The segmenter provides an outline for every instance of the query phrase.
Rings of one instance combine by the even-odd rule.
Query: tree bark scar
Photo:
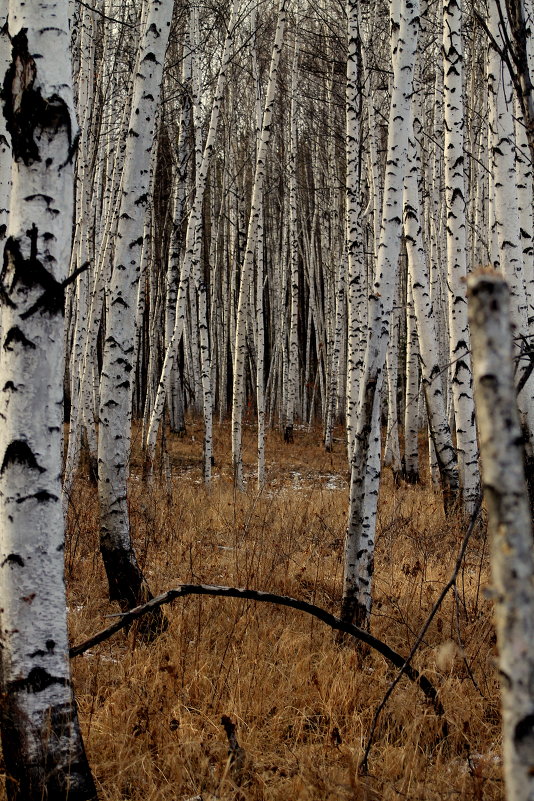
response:
[[[30,671],[27,677],[23,679],[19,679],[9,682],[6,686],[6,690],[7,694],[16,693],[24,690],[29,693],[36,693],[41,692],[53,684],[58,684],[64,686],[69,686],[70,682],[65,677],[55,677],[49,674],[47,670],[41,667],[33,667]]]
[[[36,62],[29,52],[28,48],[27,29],[23,28],[11,38],[12,50],[12,62],[5,76],[2,92],[7,129],[11,136],[13,154],[16,161],[21,161],[27,166],[41,160],[38,144],[35,140],[35,133],[37,129],[57,132],[62,126],[68,131],[69,151],[67,162],[71,157],[72,142],[71,121],[68,108],[64,100],[56,94],[43,99],[40,87],[35,87],[37,72]]]
[[[1,476],[7,468],[14,464],[18,464],[23,465],[30,469],[36,469],[41,473],[45,472],[45,469],[39,466],[35,457],[30,447],[25,441],[19,440],[13,440],[6,449],[0,471]]]
[[[17,701],[19,695],[6,696],[2,712],[2,721],[5,731],[2,743],[6,768],[7,797],[19,801],[38,798],[57,799],[69,798],[73,801],[95,801],[97,794],[87,764],[83,749],[73,750],[71,745],[73,738],[79,735],[75,703],[65,703],[54,705],[48,710],[47,715],[33,727],[30,735],[39,750],[37,756],[29,765],[24,760],[28,743],[28,721],[21,714]],[[56,747],[49,752],[46,745],[52,741]]]
[[[42,490],[38,492],[27,496],[25,496],[17,499],[16,503],[21,504],[29,500],[35,500],[39,503],[56,502],[60,499],[55,495],[45,490]]]
[[[22,567],[24,567],[24,561],[19,554],[11,553],[5,558],[1,564],[1,568],[8,564],[12,565],[17,564]]]
[[[33,225],[27,232],[30,241],[30,254],[26,260],[22,254],[20,241],[12,236],[7,239],[4,249],[4,256],[2,270],[0,276],[0,303],[16,309],[12,296],[18,287],[30,289],[40,285],[44,293],[20,316],[24,321],[40,309],[42,314],[47,313],[52,316],[63,312],[64,302],[64,288],[44,266],[37,256],[37,244],[39,233],[37,226]]]
[[[13,345],[19,344],[26,348],[35,349],[35,344],[25,337],[25,336],[18,326],[14,326],[8,331],[3,344],[3,350],[13,350]]]

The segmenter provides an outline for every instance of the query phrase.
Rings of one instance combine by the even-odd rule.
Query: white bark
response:
[[[419,480],[419,450],[418,446],[419,424],[419,412],[418,408],[419,396],[419,347],[411,281],[408,280],[406,304],[406,377],[404,419],[404,443],[403,476],[408,483],[417,484]]]
[[[203,205],[209,168],[216,141],[217,130],[226,84],[227,72],[232,52],[234,29],[235,1],[232,6],[205,145],[199,156],[200,143],[198,134],[196,148],[197,168],[194,199],[188,218],[184,249],[184,256],[181,268],[172,335],[168,340],[163,365],[146,440],[147,460],[153,461],[158,428],[162,415],[169,378],[174,365],[178,346],[183,333],[187,304],[187,296],[191,276],[199,294],[201,307],[201,341],[202,367],[201,380],[205,429],[204,468],[204,480],[209,483],[211,476],[212,446],[212,401],[210,356],[205,305],[206,282],[202,280],[201,267],[201,241],[200,232]]]
[[[370,616],[373,564],[373,549],[376,515],[364,516],[364,510],[368,508],[367,496],[377,497],[380,472],[375,469],[372,457],[373,421],[379,419],[379,406],[398,260],[401,246],[403,173],[406,161],[408,142],[408,120],[416,42],[413,36],[413,20],[419,16],[418,1],[391,0],[392,29],[393,81],[388,133],[388,149],[383,201],[383,209],[377,265],[369,300],[368,340],[360,391],[358,419],[351,469],[349,515],[345,546],[344,586],[341,614],[343,619],[368,625]]]
[[[244,489],[242,453],[242,423],[244,400],[244,388],[246,348],[245,331],[249,293],[257,241],[259,221],[259,210],[265,177],[265,162],[270,138],[278,72],[286,21],[287,0],[280,0],[277,25],[274,40],[262,122],[262,128],[257,151],[247,238],[241,276],[236,324],[234,359],[232,417],[232,457],[234,469],[234,482],[238,489]]]
[[[1,729],[8,798],[27,801],[49,798],[77,801],[96,798],[96,791],[84,754],[70,679],[64,574],[64,534],[60,479],[62,455],[64,342],[63,329],[63,299],[71,246],[73,179],[72,159],[77,133],[72,90],[67,2],[29,3],[13,0],[9,4],[8,30],[12,46],[10,69],[3,63],[3,110],[13,153],[11,206],[0,281],[2,343],[0,365],[2,396],[0,404],[0,601],[2,638],[1,659],[2,694]]]
[[[112,600],[118,600],[123,607],[128,607],[144,599],[148,591],[140,573],[130,539],[127,491],[131,434],[131,409],[135,359],[135,325],[138,281],[143,240],[144,214],[150,182],[150,167],[165,52],[169,33],[173,5],[172,0],[151,0],[142,36],[134,81],[132,109],[129,126],[112,272],[106,299],[106,322],[100,392],[100,424],[98,450],[98,479],[101,521],[101,550],[104,558]]]
[[[289,199],[290,294],[290,316],[288,344],[288,366],[285,419],[284,424],[284,440],[289,443],[293,441],[293,431],[296,401],[298,390],[298,324],[299,282],[299,254],[297,200],[297,166],[298,144],[298,111],[299,107],[298,90],[299,68],[298,70],[299,49],[298,34],[297,32],[294,47],[291,84],[290,128]]]
[[[470,349],[465,282],[466,274],[466,213],[463,147],[464,143],[463,70],[463,53],[461,27],[462,15],[462,0],[444,0],[443,11],[444,97],[445,147],[444,151],[447,248],[447,276],[449,292],[449,334],[452,387],[460,483],[462,487],[464,509],[468,515],[472,513],[479,492],[478,449],[475,424],[470,357]]]
[[[445,509],[457,499],[459,489],[456,454],[449,426],[440,373],[439,340],[430,294],[430,286],[425,261],[419,206],[418,181],[420,161],[414,136],[411,112],[410,114],[407,168],[404,178],[404,229],[408,259],[408,270],[411,283],[417,326],[422,384],[425,398],[431,438],[434,445],[441,477]]]
[[[515,136],[513,113],[513,91],[509,71],[493,48],[488,48],[489,134],[491,177],[493,184],[493,218],[492,222],[498,245],[498,253],[493,265],[502,271],[509,285],[511,298],[511,312],[517,335],[527,337],[530,329],[528,321],[528,307],[522,254],[516,171]],[[530,451],[532,447],[531,441],[534,430],[534,382],[528,381],[518,399]],[[503,34],[497,8],[494,1],[489,6],[488,26],[495,40],[502,47]],[[527,362],[520,362],[516,376],[519,381]]]
[[[487,506],[491,553],[492,584],[501,688],[503,736],[503,763],[506,801],[531,801],[534,797],[534,645],[534,560],[532,550],[532,522],[523,466],[522,436],[517,409],[514,384],[509,292],[503,279],[495,273],[470,276],[469,287],[470,321],[472,337],[475,392],[480,438],[484,494]]]

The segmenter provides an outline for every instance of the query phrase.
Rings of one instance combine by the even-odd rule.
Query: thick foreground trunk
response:
[[[71,244],[73,179],[72,152],[77,133],[73,107],[69,47],[68,2],[10,2],[7,25],[12,48],[11,62],[2,77],[2,107],[12,147],[10,213],[0,278],[0,384],[3,388],[0,400],[0,585],[1,637],[0,662],[1,687],[0,724],[7,794],[9,801],[86,801],[96,798],[96,790],[84,751],[70,679],[64,576],[64,534],[60,484],[62,445],[64,350],[63,297]]]
[[[532,552],[532,525],[523,465],[523,439],[520,427],[514,383],[510,315],[510,294],[503,277],[495,273],[470,276],[468,282],[469,308],[473,355],[475,399],[480,436],[484,497],[487,504],[495,620],[501,688],[503,731],[503,763],[506,797],[510,801],[531,801],[534,797],[534,607],[534,560]]]

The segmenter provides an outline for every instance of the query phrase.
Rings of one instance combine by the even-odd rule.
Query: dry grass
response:
[[[499,751],[498,691],[494,666],[494,639],[489,606],[481,591],[486,579],[485,539],[480,533],[470,544],[456,595],[448,597],[429,630],[415,661],[439,687],[449,726],[447,739],[439,739],[439,722],[419,690],[403,678],[385,709],[370,758],[368,777],[356,776],[374,710],[395,674],[382,657],[373,653],[361,658],[352,647],[336,648],[331,630],[299,613],[271,606],[217,598],[188,598],[168,608],[169,630],[151,646],[139,646],[123,633],[74,661],[74,679],[88,753],[103,801],[175,801],[194,797],[258,801],[372,799],[468,799],[489,801],[503,797]],[[131,486],[131,517],[137,550],[154,593],[188,581],[263,588],[309,600],[336,612],[339,605],[346,503],[346,463],[341,431],[333,454],[324,454],[319,433],[297,432],[294,446],[285,446],[277,434],[268,435],[269,486],[258,494],[251,478],[248,492],[235,495],[230,478],[228,426],[216,431],[216,478],[210,492],[200,482],[201,430],[190,424],[186,438],[169,441],[173,475],[172,488],[158,478],[154,487],[145,486],[135,462]],[[451,572],[463,530],[458,520],[445,521],[439,499],[425,486],[395,488],[386,473],[381,494],[373,632],[405,654]],[[103,626],[110,611],[98,549],[97,503],[94,489],[80,479],[72,499],[67,555],[71,638],[76,643]],[[237,737],[246,754],[238,772],[230,763],[221,715],[229,715],[237,724]],[[248,431],[245,458],[252,470],[254,455],[253,430]]]

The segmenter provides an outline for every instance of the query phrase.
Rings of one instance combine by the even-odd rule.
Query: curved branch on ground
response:
[[[408,664],[405,658],[382,641],[364,630],[345,622],[316,605],[287,596],[244,588],[210,585],[202,585],[182,584],[121,615],[118,620],[82,643],[70,649],[70,658],[83,654],[91,648],[105,641],[138,618],[180,597],[191,595],[199,595],[234,598],[271,603],[295,609],[306,613],[320,620],[334,630],[343,632],[364,643],[382,655],[393,665],[400,670],[413,682],[419,685],[424,694],[432,703],[437,714],[441,716],[444,711],[438,696],[437,690],[427,677]]]

